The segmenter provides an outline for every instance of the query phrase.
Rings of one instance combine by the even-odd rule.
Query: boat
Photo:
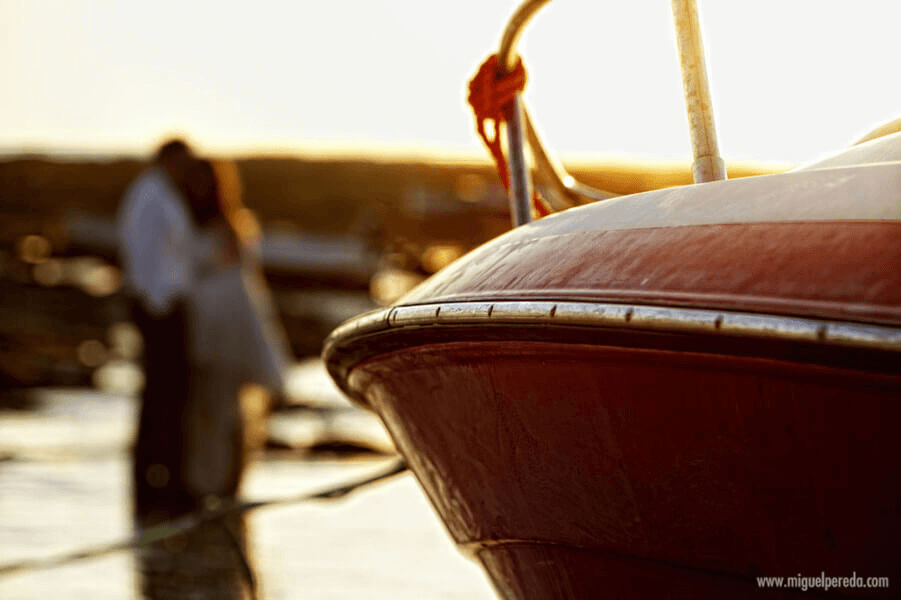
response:
[[[363,240],[349,236],[338,236],[281,230],[270,228],[262,231],[260,243],[260,258],[264,269],[271,278],[299,287],[311,283],[328,284],[341,288],[365,288],[377,269],[378,257],[375,251]],[[90,254],[114,262],[118,261],[115,222],[113,217],[81,211],[71,211],[62,218],[61,228],[66,237],[69,252]]]
[[[694,0],[673,0],[694,151],[695,184],[616,197],[575,183],[544,151],[518,94],[504,107],[514,228],[460,258],[387,308],[352,319],[331,333],[322,352],[330,374],[347,394],[377,412],[459,549],[482,564],[499,595],[505,599],[622,598],[794,598],[803,593],[888,597],[901,577],[898,543],[901,532],[901,314],[901,133],[890,132],[786,173],[727,180],[716,146]],[[513,15],[495,60],[501,75],[512,70],[521,28],[547,0],[529,0]],[[532,171],[524,165],[527,144],[535,164],[535,183],[553,214],[532,221]]]

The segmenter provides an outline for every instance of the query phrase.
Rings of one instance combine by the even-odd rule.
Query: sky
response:
[[[0,0],[0,153],[51,152],[74,154],[123,153],[146,154],[167,135],[180,132],[206,152],[225,154],[363,151],[393,153],[436,152],[485,156],[465,100],[467,83],[486,56],[496,50],[505,22],[519,4],[511,0],[255,0],[251,2],[183,0]],[[901,117],[901,80],[895,70],[901,51],[901,3],[896,0],[762,0],[748,1],[698,0],[721,152],[726,159],[802,163],[846,146],[882,122]],[[564,158],[615,157],[689,159],[691,153],[669,1],[554,0],[538,14],[525,33],[520,48],[529,75],[525,99],[548,148]]]

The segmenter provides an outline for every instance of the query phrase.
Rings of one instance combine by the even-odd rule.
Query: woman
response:
[[[221,161],[198,161],[189,178],[186,191],[199,233],[195,250],[196,277],[189,303],[189,353],[191,376],[183,426],[185,434],[184,472],[186,488],[198,499],[234,497],[239,488],[247,456],[247,427],[261,424],[266,409],[257,402],[256,416],[247,415],[240,399],[248,384],[259,384],[277,392],[281,392],[282,374],[288,359],[287,344],[275,321],[274,311],[259,268],[258,252],[259,230],[255,220],[241,202],[239,180],[234,163]]]

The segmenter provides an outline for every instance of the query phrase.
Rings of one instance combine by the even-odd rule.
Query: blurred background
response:
[[[390,303],[421,280],[510,227],[505,194],[476,134],[465,99],[467,82],[496,44],[517,3],[507,0],[277,2],[160,1],[150,5],[109,0],[0,0],[0,424],[0,563],[128,534],[127,462],[142,374],[138,365],[141,343],[122,294],[112,223],[122,195],[162,140],[184,136],[201,154],[237,160],[246,203],[263,225],[262,266],[294,355],[286,397],[277,399],[261,426],[263,440],[244,495],[268,496],[342,479],[392,455],[392,445],[376,419],[353,406],[331,384],[317,358],[327,332],[349,317]],[[897,117],[901,85],[888,64],[900,49],[895,29],[901,9],[895,2],[868,0],[842,5],[803,0],[762,0],[752,5],[700,2],[720,144],[732,177],[779,171],[846,146],[877,125]],[[549,148],[561,155],[575,178],[612,192],[629,193],[690,182],[690,151],[669,3],[659,0],[618,3],[554,0],[527,32],[520,47],[529,75],[525,98]],[[339,507],[282,509],[249,520],[248,537],[263,597],[492,597],[489,585],[475,565],[460,557],[409,476]],[[134,557],[124,555],[58,571],[0,578],[0,596],[23,598],[89,590],[94,597],[139,597]]]

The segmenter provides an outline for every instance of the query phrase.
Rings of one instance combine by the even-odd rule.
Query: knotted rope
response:
[[[504,155],[500,138],[500,124],[505,121],[517,93],[523,91],[526,81],[526,73],[520,58],[513,70],[505,74],[498,68],[497,55],[493,53],[481,66],[469,84],[469,93],[468,100],[474,112],[477,131],[494,159],[499,177],[505,189],[509,192],[510,186],[506,157]],[[551,212],[533,190],[532,204],[540,216],[545,216]],[[493,123],[493,136],[489,137],[487,129],[488,121]]]

